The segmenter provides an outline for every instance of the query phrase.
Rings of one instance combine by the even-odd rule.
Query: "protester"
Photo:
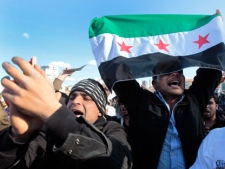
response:
[[[115,121],[121,124],[124,128],[127,134],[129,131],[129,115],[127,110],[124,105],[118,98],[117,96],[117,101],[115,102],[117,102],[115,107],[116,111],[116,115],[114,116],[105,115],[106,119],[111,121]]]
[[[63,71],[59,73],[59,75],[55,78],[53,82],[53,86],[55,90],[56,92],[57,90],[56,97],[60,98],[59,102],[63,105],[65,105],[67,101],[68,97],[66,93],[62,92],[61,89],[62,84],[68,76],[70,76],[76,71],[74,70],[69,69],[71,68],[65,67],[67,68],[63,69]]]
[[[107,122],[104,117],[106,101],[106,93],[100,84],[96,81],[92,79],[84,79],[73,86],[69,95],[69,99],[66,107],[61,105],[56,98],[53,86],[45,77],[43,72],[39,66],[35,64],[34,69],[28,62],[21,58],[17,57],[13,57],[12,61],[22,70],[22,72],[12,65],[7,62],[3,62],[3,67],[8,74],[15,80],[16,84],[4,78],[1,82],[3,86],[8,88],[13,93],[3,92],[3,96],[8,99],[10,103],[11,121],[11,126],[5,129],[0,132],[0,160],[1,158],[0,168],[47,168],[76,168],[121,169],[132,168],[132,163],[131,150],[126,138],[126,134],[121,125],[115,122]]]
[[[5,102],[4,98],[2,97],[2,93],[0,93],[0,131],[9,126],[10,126],[10,123],[7,112],[8,107],[6,103]]]
[[[116,110],[112,105],[113,99],[115,96],[115,95],[114,91],[110,92],[110,91],[102,79],[98,80],[98,82],[102,85],[106,92],[107,96],[107,100],[106,111],[106,115],[112,116],[116,116]]]
[[[117,110],[117,116],[120,120],[120,124],[125,128],[126,133],[130,132],[129,131],[129,116],[128,112],[126,108],[122,102],[118,101]]]
[[[208,104],[207,105],[206,109],[204,113],[203,120],[204,118],[205,129],[205,133],[208,134],[210,130],[214,129],[215,128],[225,127],[225,120],[222,116],[220,112],[219,114],[218,107],[219,100],[217,94],[214,93],[211,98]]]
[[[205,136],[203,120],[202,119],[205,108],[216,87],[218,86],[219,82],[224,80],[221,75],[221,71],[213,69],[199,68],[192,84],[186,91],[185,86],[185,78],[182,70],[162,75],[154,76],[152,82],[155,92],[153,93],[148,90],[142,88],[136,80],[120,81],[114,84],[113,89],[117,95],[124,104],[128,111],[130,119],[129,124],[129,130],[128,139],[131,145],[135,169],[158,168],[189,168],[194,162],[196,158],[198,149],[201,142]]]
[[[9,109],[9,108],[6,102],[2,96],[2,93],[0,93],[0,105],[2,109],[6,112],[7,112],[8,115]]]
[[[225,154],[224,156],[225,148],[224,144],[225,142],[225,127],[221,128],[220,128],[212,130],[202,142],[199,148],[197,158],[194,164],[189,168],[192,169],[225,169]]]
[[[53,82],[53,85],[56,91],[57,89],[59,91],[61,88],[62,84],[67,77],[72,75],[75,71],[76,70],[71,70],[70,68],[66,67],[67,68],[63,69],[62,73],[61,71],[60,74],[56,77],[58,78],[55,78]]]
[[[9,108],[10,104],[7,100],[2,97],[2,94],[1,96],[1,105],[2,105],[4,110],[6,111],[8,116],[10,116]],[[10,77],[9,77],[8,76],[4,78],[8,78],[10,80],[11,80]],[[7,88],[4,88],[3,91],[8,90]],[[12,81],[13,81],[13,80],[12,79]]]
[[[4,129],[9,126],[10,126],[10,122],[7,114],[5,110],[0,106],[0,131]]]
[[[223,111],[225,111],[225,93],[223,91],[219,93],[219,109]]]

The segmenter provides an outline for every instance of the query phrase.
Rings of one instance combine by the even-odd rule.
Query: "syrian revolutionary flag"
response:
[[[89,29],[89,38],[92,49],[101,77],[110,89],[116,81],[140,78],[158,75],[175,71],[192,66],[214,68],[216,69],[225,70],[225,48],[224,44],[225,36],[223,25],[222,18],[219,14],[209,15],[127,15],[105,16],[98,18],[94,18],[91,22]]]

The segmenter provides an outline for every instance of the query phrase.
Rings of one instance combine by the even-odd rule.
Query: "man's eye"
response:
[[[70,97],[69,100],[74,100],[74,97]]]
[[[92,100],[91,97],[87,97],[89,96],[85,97],[84,96],[84,100]]]

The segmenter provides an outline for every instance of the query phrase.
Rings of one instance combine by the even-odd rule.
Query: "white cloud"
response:
[[[75,80],[75,78],[71,77],[68,77],[64,80],[70,82],[76,81]]]
[[[55,65],[61,67],[66,67],[70,68],[71,66],[71,64],[70,63],[66,63],[62,61],[54,61],[48,64],[51,65]]]
[[[29,37],[31,36],[27,33],[23,33],[22,36],[27,39],[31,38]]]
[[[92,65],[97,66],[97,64],[95,60],[91,60],[87,62],[89,63],[88,64]]]

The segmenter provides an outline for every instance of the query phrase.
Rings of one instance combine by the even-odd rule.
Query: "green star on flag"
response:
[[[113,86],[115,82],[119,81],[158,75],[175,71],[180,70],[184,68],[197,66],[225,70],[225,48],[224,44],[225,36],[222,18],[219,14],[209,15],[183,15],[148,14],[144,15],[120,15],[97,17],[92,20],[89,29],[89,37],[92,51],[98,66],[101,77],[110,89]]]

